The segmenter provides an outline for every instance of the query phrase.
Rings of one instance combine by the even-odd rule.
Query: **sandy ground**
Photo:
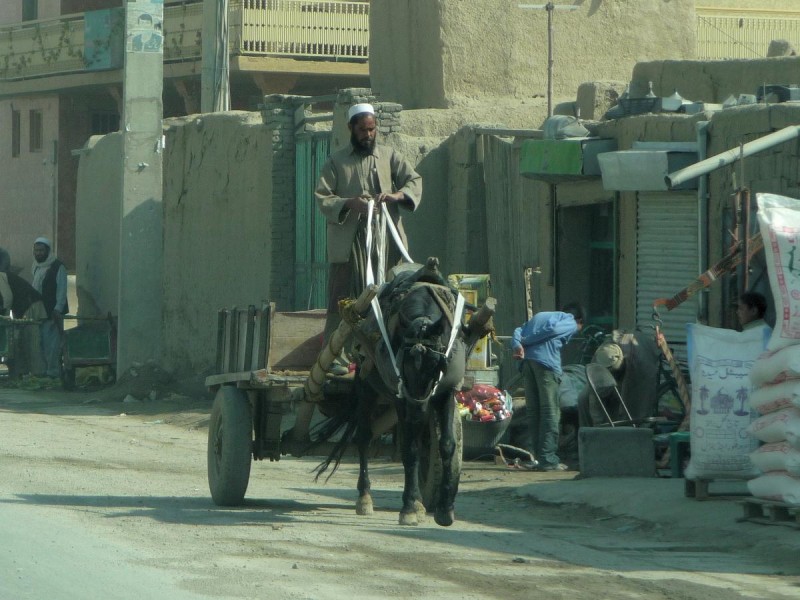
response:
[[[372,472],[376,514],[364,518],[354,514],[356,466],[347,462],[328,483],[314,481],[311,471],[320,459],[287,457],[279,462],[254,463],[244,506],[223,509],[211,503],[206,480],[206,439],[211,397],[144,377],[137,383],[91,392],[31,391],[0,388],[0,473],[0,531],[5,542],[0,550],[0,599],[39,598],[283,598],[292,599],[431,598],[454,599],[605,598],[722,599],[726,598],[800,598],[800,529],[735,522],[739,509],[730,499],[716,498],[703,503],[683,498],[681,480],[574,480],[575,473],[545,474],[509,469],[487,462],[466,463],[456,507],[457,522],[450,528],[437,527],[429,517],[418,528],[397,525],[402,479],[401,466],[384,459],[374,461]]]

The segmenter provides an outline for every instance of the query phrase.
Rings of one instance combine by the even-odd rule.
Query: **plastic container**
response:
[[[502,441],[508,430],[512,419],[507,418],[499,421],[484,422],[469,420],[463,421],[463,451],[462,458],[466,460],[473,460],[482,457],[494,459],[494,447]]]

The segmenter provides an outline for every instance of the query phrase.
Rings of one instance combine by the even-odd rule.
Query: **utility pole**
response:
[[[125,4],[125,59],[123,79],[123,113],[122,200],[120,230],[120,244],[117,373],[121,373],[138,363],[161,359],[162,325],[162,170],[163,12],[163,0],[128,0]]]
[[[549,118],[553,113],[553,73],[554,69],[553,46],[554,31],[553,18],[553,14],[554,10],[577,10],[580,6],[568,5],[555,5],[552,1],[545,4],[534,5],[528,4],[519,4],[518,7],[522,9],[545,9],[547,12],[548,34],[548,57],[547,80],[547,114]]]
[[[204,0],[203,9],[201,91],[201,113],[229,111],[230,107],[229,66],[228,0]]]

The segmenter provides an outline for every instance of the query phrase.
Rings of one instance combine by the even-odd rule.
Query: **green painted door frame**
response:
[[[330,148],[330,132],[313,132],[299,136],[296,145],[295,178],[296,182],[295,207],[295,310],[303,310],[327,307],[327,282],[328,278],[326,250],[326,223],[314,200],[314,191],[322,167],[329,154]]]

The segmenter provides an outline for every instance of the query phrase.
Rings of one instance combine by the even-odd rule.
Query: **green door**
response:
[[[322,167],[329,154],[330,136],[328,132],[316,132],[298,138],[296,146],[296,193],[295,204],[296,208],[295,229],[295,310],[303,310],[327,307],[326,222],[316,205],[314,198],[314,190]]]

